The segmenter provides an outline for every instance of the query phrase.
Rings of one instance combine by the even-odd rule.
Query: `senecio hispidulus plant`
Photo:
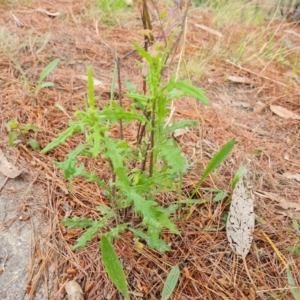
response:
[[[79,176],[85,177],[89,181],[95,183],[105,190],[107,196],[111,202],[111,206],[99,206],[99,220],[86,219],[77,217],[63,220],[63,224],[68,227],[88,228],[86,232],[78,239],[73,249],[83,248],[102,227],[106,229],[103,235],[110,240],[118,238],[119,233],[129,230],[133,232],[135,236],[146,241],[149,247],[156,249],[161,252],[168,250],[169,246],[160,236],[163,228],[167,228],[171,233],[180,234],[171,217],[178,207],[174,204],[167,207],[160,206],[156,199],[157,195],[163,192],[175,191],[181,178],[187,169],[187,162],[175,140],[169,136],[177,129],[195,125],[195,121],[185,120],[165,126],[170,112],[169,105],[173,100],[182,96],[190,96],[199,100],[204,104],[210,104],[203,90],[192,86],[186,81],[176,82],[172,77],[168,83],[164,84],[162,80],[162,71],[165,66],[165,62],[170,49],[169,45],[164,52],[157,45],[156,54],[152,56],[138,45],[134,44],[135,48],[146,61],[149,66],[149,71],[146,77],[149,91],[147,95],[139,93],[135,86],[127,82],[127,92],[126,97],[133,100],[128,111],[112,99],[108,105],[100,110],[95,105],[95,99],[92,74],[92,70],[88,67],[88,96],[86,109],[75,113],[76,121],[70,121],[68,128],[42,150],[44,154],[63,143],[75,133],[82,133],[85,137],[85,142],[69,153],[63,162],[55,162],[56,166],[63,171],[65,176],[70,182],[70,188],[72,188],[74,177]],[[93,158],[102,158],[111,169],[113,180],[106,182],[99,178],[96,173],[88,171],[83,164],[79,164],[78,159],[79,155]],[[136,142],[132,144],[124,139],[117,139],[110,136],[110,129],[121,120],[126,125],[134,121],[140,123],[140,131]],[[131,207],[142,222],[135,229],[128,223],[121,221],[120,211],[129,210]],[[113,217],[118,220],[115,227],[111,228]]]
[[[73,251],[83,247],[97,234],[102,231],[101,239],[99,246],[104,266],[110,278],[126,300],[130,299],[129,293],[123,268],[112,246],[111,241],[118,238],[119,234],[128,230],[132,232],[135,237],[145,240],[149,247],[162,252],[170,249],[165,240],[161,239],[161,233],[164,227],[174,234],[180,234],[170,215],[176,213],[181,200],[168,206],[161,206],[157,200],[157,196],[161,193],[181,191],[182,176],[187,172],[187,162],[175,140],[171,137],[173,132],[178,129],[196,125],[196,121],[184,120],[168,125],[167,120],[170,113],[169,107],[172,101],[183,96],[191,96],[208,106],[209,102],[201,88],[192,87],[187,81],[176,82],[173,76],[166,84],[162,80],[162,73],[165,63],[170,51],[171,40],[163,52],[158,44],[153,56],[138,45],[134,44],[135,48],[148,64],[149,68],[145,80],[148,85],[148,94],[139,93],[136,87],[127,81],[127,92],[126,97],[132,100],[130,107],[126,110],[111,97],[109,104],[100,110],[95,105],[95,100],[92,70],[88,67],[88,86],[87,105],[84,111],[79,110],[75,112],[76,121],[69,121],[69,127],[43,149],[43,154],[64,143],[68,138],[77,133],[82,133],[85,137],[85,143],[79,145],[69,153],[64,162],[54,162],[57,167],[63,171],[65,176],[70,182],[70,189],[72,189],[74,177],[81,176],[94,183],[104,190],[111,204],[107,206],[102,205],[98,207],[99,215],[99,220],[75,217],[66,219],[61,222],[69,228],[76,227],[86,230],[73,247]],[[235,142],[234,138],[223,146],[219,152],[213,157],[204,171],[191,196],[193,197],[204,180],[230,154]],[[110,128],[123,121],[125,126],[132,122],[139,122],[137,140],[133,142],[114,138],[110,135]],[[107,182],[98,177],[96,172],[89,171],[78,160],[78,156],[104,160],[111,171],[111,180]],[[175,288],[180,272],[178,266],[174,266],[170,272],[164,286],[161,299],[168,299]],[[134,228],[126,218],[130,211],[135,213],[141,220]],[[115,74],[111,90],[114,91]]]

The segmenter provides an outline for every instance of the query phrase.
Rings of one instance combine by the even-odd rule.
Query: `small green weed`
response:
[[[99,9],[103,12],[106,13],[113,13],[117,11],[125,9],[127,5],[126,4],[125,0],[98,0]]]
[[[21,125],[15,120],[11,119],[6,123],[6,127],[9,133],[9,146],[11,147],[15,145],[20,143],[27,144],[32,148],[36,150],[40,150],[40,146],[38,142],[34,139],[27,139],[26,134],[31,130],[35,132],[39,132],[40,130],[37,126],[30,124]]]
[[[98,0],[98,7],[100,12],[102,16],[101,20],[104,24],[111,25],[120,24],[119,20],[122,14],[128,12],[131,6],[127,4],[125,0]]]
[[[38,80],[34,93],[36,97],[42,89],[48,87],[53,87],[56,85],[52,82],[44,82],[44,80],[49,74],[49,73],[53,71],[59,62],[59,59],[55,59],[46,66],[41,73]],[[10,59],[15,65],[17,69],[18,69],[22,76],[26,87],[29,92],[31,89],[31,85],[27,76],[25,72],[22,68],[20,64],[15,58],[10,55],[7,55]]]

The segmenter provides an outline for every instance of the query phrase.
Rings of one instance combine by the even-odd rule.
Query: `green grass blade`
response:
[[[59,59],[55,59],[46,66],[40,75],[38,82],[37,89],[35,90],[39,91],[41,88],[41,84],[43,80],[44,80],[46,76],[47,77],[50,72],[53,71],[59,62]]]
[[[70,119],[71,119],[71,117],[64,108],[61,104],[57,103],[55,103],[55,107],[59,109]]]
[[[40,90],[47,87],[53,87],[56,85],[52,82],[44,82],[40,84],[39,89]]]
[[[232,181],[232,189],[234,189],[236,184],[237,184],[245,172],[246,172],[247,168],[246,166],[242,166],[237,172],[234,177]]]
[[[95,108],[94,103],[95,102],[94,89],[93,75],[91,66],[89,66],[87,70],[88,80],[88,104],[91,109],[93,109]]]
[[[180,270],[178,266],[174,266],[171,270],[165,282],[162,294],[161,300],[166,300],[170,297],[174,290],[177,284],[179,278],[180,272]]]
[[[121,264],[115,251],[108,239],[104,236],[102,236],[101,240],[100,245],[102,256],[102,260],[104,264],[106,270],[110,278],[117,288],[122,294],[125,298],[126,300],[130,300],[125,274]]]
[[[218,153],[212,158],[205,170],[201,178],[194,189],[192,196],[193,197],[200,186],[208,175],[212,172],[225,160],[232,150],[235,144],[235,139],[232,139],[222,147]]]
[[[294,297],[295,300],[300,300],[300,290],[298,286],[297,288],[295,281],[293,277],[293,275],[290,269],[288,267],[287,272],[287,276],[288,280],[289,288],[291,292]]]
[[[28,90],[29,92],[30,88],[30,84],[26,74],[22,68],[20,64],[15,58],[8,54],[9,59],[14,63],[17,69],[18,69],[22,76],[25,83],[26,87]]]
[[[117,58],[116,58],[114,71],[113,74],[111,87],[110,94],[110,101],[111,103],[114,99],[115,92],[116,82],[118,67]]]

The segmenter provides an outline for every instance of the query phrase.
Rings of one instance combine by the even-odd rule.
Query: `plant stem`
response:
[[[153,102],[152,110],[151,125],[152,125],[150,137],[150,154],[149,171],[149,177],[152,177],[153,173],[154,159],[154,140],[155,132],[154,134],[155,122],[155,118],[156,114],[155,113],[156,103],[156,99],[154,99]]]
[[[121,79],[120,65],[120,61],[121,61],[119,56],[118,55],[116,60],[117,68],[118,83],[119,97],[119,103],[121,107],[123,107],[122,102],[122,96]],[[120,131],[120,139],[122,139],[124,138],[123,133],[123,125],[122,120],[119,121]]]

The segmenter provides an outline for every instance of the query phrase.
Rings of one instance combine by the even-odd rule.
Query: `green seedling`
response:
[[[59,59],[55,59],[46,66],[40,75],[39,78],[36,89],[35,90],[35,95],[36,95],[44,88],[49,87],[53,87],[56,85],[52,82],[43,82],[45,78],[49,75],[49,73],[53,71],[56,67],[59,62]]]
[[[56,85],[52,82],[44,82],[44,80],[49,74],[49,73],[53,71],[59,62],[59,59],[55,59],[46,66],[43,70],[39,77],[35,90],[34,95],[37,96],[42,89],[48,87],[53,87]],[[24,81],[26,87],[28,91],[31,91],[31,85],[29,80],[25,72],[18,61],[15,58],[8,54],[8,56],[10,59],[15,65],[21,74]]]
[[[39,150],[40,146],[38,142],[34,139],[27,139],[26,134],[31,130],[35,132],[39,132],[40,130],[37,126],[30,124],[21,125],[15,120],[11,119],[6,123],[6,127],[9,133],[9,146],[12,147],[17,144],[22,143],[29,145],[32,149]]]

